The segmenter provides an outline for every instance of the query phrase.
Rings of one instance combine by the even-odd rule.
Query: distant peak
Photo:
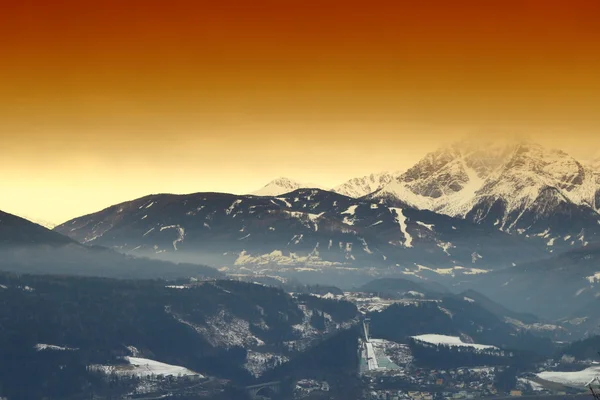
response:
[[[286,177],[278,177],[269,182],[266,186],[273,184],[284,185],[299,185],[301,184],[297,181]]]
[[[365,176],[353,178],[333,188],[332,191],[347,196],[357,198],[373,193],[389,183],[401,174],[400,172],[383,172],[379,173],[374,173]]]
[[[321,186],[319,185],[304,183],[285,177],[280,177],[272,180],[260,189],[251,193],[251,194],[259,196],[275,196],[280,195],[294,191],[298,189],[305,188],[321,188]]]

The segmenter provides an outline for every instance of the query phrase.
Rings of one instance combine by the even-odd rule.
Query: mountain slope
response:
[[[560,255],[515,267],[495,271],[483,276],[471,277],[459,283],[457,288],[468,287],[484,293],[492,299],[510,309],[520,312],[532,313],[548,319],[556,319],[572,316],[574,312],[600,296],[600,246],[596,245],[589,246],[571,250]]]
[[[473,273],[540,256],[542,252],[507,234],[466,221],[422,210],[388,206],[317,189],[302,189],[281,196],[273,197],[240,196],[218,193],[199,193],[187,195],[153,195],[110,207],[97,213],[74,219],[54,228],[80,242],[105,246],[127,253],[156,257],[174,261],[198,262],[235,268],[250,268],[256,270],[313,267],[318,269],[345,267],[393,267],[391,273],[427,275]]]
[[[600,211],[600,157],[591,162],[589,165],[592,170],[593,171],[596,183],[595,201],[596,207],[597,210]]]
[[[30,246],[37,245],[62,246],[75,243],[72,239],[55,232],[17,216],[0,211],[0,247],[13,246]]]
[[[600,232],[600,218],[597,200],[600,180],[593,170],[561,151],[546,149],[536,144],[526,143],[495,144],[472,140],[465,140],[440,149],[427,155],[419,162],[391,183],[368,197],[385,201],[389,204],[399,203],[469,220],[476,223],[498,228],[506,232],[520,234],[545,243],[550,251],[554,248],[563,249],[580,244],[590,243],[598,239]]]
[[[19,217],[0,211],[0,270],[22,273],[55,274],[66,274],[126,278],[165,278],[170,279],[190,277],[218,277],[223,276],[218,271],[202,265],[182,264],[176,264],[155,260],[134,258],[120,254],[112,250],[97,246],[91,247],[83,245],[66,236],[50,230]]]
[[[488,311],[501,318],[505,319],[507,318],[516,319],[524,323],[529,324],[540,322],[540,319],[536,316],[532,314],[519,313],[508,309],[500,304],[491,300],[490,298],[475,290],[469,289],[459,294],[458,297],[462,296],[463,298],[472,300]]]

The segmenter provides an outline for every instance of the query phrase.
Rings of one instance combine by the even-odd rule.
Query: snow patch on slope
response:
[[[395,213],[395,222],[399,224],[400,230],[404,236],[404,246],[411,249],[413,239],[411,235],[408,233],[407,229],[406,218],[403,213],[401,208],[393,207],[389,207],[390,212]]]
[[[169,226],[165,226],[160,228],[161,232],[168,229],[176,229],[178,233],[178,236],[172,243],[174,250],[176,251],[178,250],[177,245],[177,243],[183,242],[185,238],[185,229],[182,227],[178,225],[171,225]],[[145,236],[147,233],[151,232],[150,231],[143,235]]]

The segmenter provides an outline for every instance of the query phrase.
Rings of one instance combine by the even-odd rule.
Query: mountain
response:
[[[361,177],[351,179],[338,186],[334,187],[331,191],[350,197],[358,198],[365,196],[378,190],[390,183],[401,174],[398,172],[394,173],[384,172],[383,173],[373,174]]]
[[[469,287],[486,294],[486,296],[510,309],[523,313],[532,313],[548,319],[554,320],[571,317],[584,317],[573,314],[600,296],[600,245],[590,245],[568,251],[553,257],[509,268],[499,270],[480,276],[467,278],[458,283],[456,288]]]
[[[506,320],[509,319],[518,321],[527,324],[532,324],[539,323],[540,319],[536,316],[532,314],[519,313],[508,309],[500,304],[491,300],[490,298],[475,290],[469,289],[459,294],[458,296],[464,299],[469,299],[475,302],[480,306],[499,317]]]
[[[173,279],[191,277],[219,277],[223,275],[212,268],[200,265],[188,264],[177,264],[156,260],[137,258],[121,254],[113,250],[97,246],[89,246],[83,245],[68,237],[16,216],[0,211],[0,270],[22,273],[55,274],[66,274],[126,278],[162,278]]]
[[[11,246],[31,246],[35,245],[54,246],[62,246],[76,243],[74,240],[17,216],[0,211],[0,248]]]
[[[424,210],[393,207],[317,189],[301,189],[278,197],[241,196],[219,193],[198,193],[186,195],[161,194],[148,196],[113,206],[99,212],[77,218],[57,226],[55,230],[83,243],[105,246],[121,252],[180,262],[197,262],[226,267],[230,271],[240,270],[256,272],[302,270],[305,274],[315,270],[320,283],[338,284],[338,282],[322,282],[325,273],[337,270],[349,275],[353,270],[367,271],[373,267],[382,273],[407,274],[418,277],[435,276],[447,277],[464,274],[482,273],[490,269],[534,259],[543,255],[543,251],[496,229]]]
[[[306,184],[283,177],[272,180],[272,181],[260,189],[250,194],[260,196],[276,196],[284,194],[303,188],[317,188],[321,186],[315,185]]]
[[[597,208],[600,208],[600,157],[598,157],[589,164],[594,174],[595,178],[596,184],[595,203]]]
[[[598,197],[600,179],[590,167],[584,165],[560,150],[550,150],[536,144],[522,142],[505,144],[468,139],[449,145],[427,155],[415,165],[390,183],[367,197],[391,204],[404,204],[420,209],[425,209],[477,223],[544,242],[549,250],[564,249],[577,245],[584,245],[597,240],[600,234],[600,219]]]
[[[40,225],[48,229],[52,229],[58,224],[43,219],[32,217],[27,216],[29,215],[16,215],[19,217],[29,221],[38,225]]]

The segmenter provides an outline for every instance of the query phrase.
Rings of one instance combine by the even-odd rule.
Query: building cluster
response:
[[[320,381],[312,379],[302,379],[296,382],[296,386],[294,392],[294,398],[299,399],[309,395],[313,392],[318,391],[325,392],[329,392],[330,388],[328,383],[325,381]]]
[[[369,398],[381,400],[410,400],[463,399],[471,399],[498,395],[498,391],[494,385],[495,375],[495,369],[490,367],[480,368],[462,368],[441,370],[420,368],[412,368],[408,371],[389,371],[384,373],[374,374],[366,378],[369,389]]]

